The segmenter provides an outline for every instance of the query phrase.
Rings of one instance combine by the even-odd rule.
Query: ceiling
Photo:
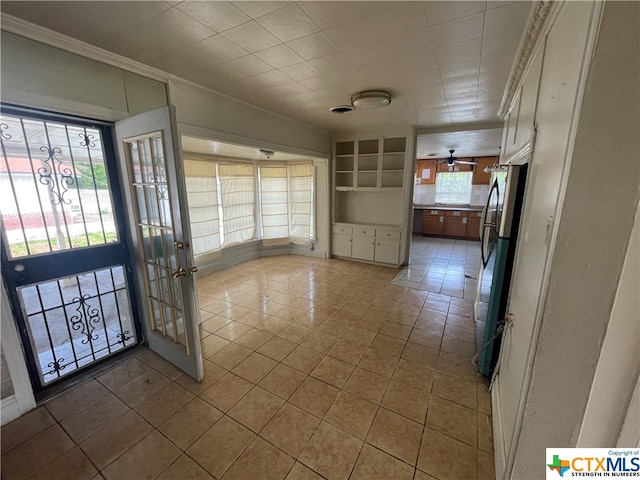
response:
[[[424,134],[418,136],[417,141],[416,158],[420,159],[429,158],[444,158],[449,156],[449,150],[454,149],[456,157],[471,157],[494,156],[500,155],[499,154],[503,130],[502,128],[486,128],[488,129],[468,130],[440,133]]]
[[[333,1],[280,2],[276,1],[173,1],[169,2],[147,1],[30,1],[4,1],[0,2],[1,11],[154,67],[255,105],[331,132],[409,125],[428,127],[494,122],[506,82],[530,8],[531,2],[473,1]],[[349,103],[351,94],[367,89],[385,89],[393,95],[389,107],[340,115],[329,112],[330,106]]]
[[[182,151],[186,154],[194,153],[224,157],[228,157],[252,160],[258,160],[263,161],[267,159],[274,161],[312,161],[319,158],[281,152],[270,151],[271,153],[268,157],[257,148],[220,142],[182,135],[181,140]]]

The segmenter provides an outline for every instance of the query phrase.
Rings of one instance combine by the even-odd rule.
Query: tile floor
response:
[[[199,297],[203,320],[201,333],[206,373],[204,382],[198,384],[146,349],[108,371],[66,392],[2,428],[2,480],[25,479],[233,479],[366,479],[463,480],[494,478],[490,401],[485,380],[477,375],[469,360],[475,352],[471,300],[390,284],[398,270],[352,262],[289,256],[256,260],[199,279]]]

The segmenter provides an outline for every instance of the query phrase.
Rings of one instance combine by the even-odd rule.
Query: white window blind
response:
[[[270,166],[266,167],[260,167],[260,194],[262,230],[262,237],[265,244],[280,244],[289,243],[289,217],[287,175],[287,167],[283,166]]]
[[[193,254],[196,258],[208,254],[219,253],[221,249],[216,178],[216,164],[211,161],[189,159],[184,157],[185,176],[191,228]]]
[[[222,225],[221,232],[223,236],[223,246],[225,247],[251,240],[255,238],[255,210],[256,206],[254,170],[253,165],[235,164],[219,164],[218,169],[222,209]]]
[[[438,172],[436,179],[436,187],[435,202],[443,204],[470,204],[472,189],[472,182],[473,172]]]
[[[314,194],[313,188],[314,182],[314,168],[312,163],[306,164],[293,164],[289,166],[289,185],[290,237],[293,243],[309,244],[314,235],[314,218],[313,214]]]

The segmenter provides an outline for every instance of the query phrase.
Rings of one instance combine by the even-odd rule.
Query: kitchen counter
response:
[[[482,211],[483,206],[476,205],[456,206],[434,205],[418,205],[414,204],[413,207],[414,210],[436,210],[451,211],[455,210],[460,211]]]

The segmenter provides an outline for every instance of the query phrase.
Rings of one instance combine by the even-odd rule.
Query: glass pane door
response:
[[[179,147],[175,142],[177,135],[173,110],[168,106],[115,123],[121,160],[126,164],[128,189],[125,194],[129,208],[129,222],[133,229],[132,234],[138,260],[136,271],[141,287],[139,293],[145,300],[141,306],[145,339],[151,349],[197,380],[204,378],[198,328],[199,322],[194,273],[198,269],[193,266],[185,180]]]
[[[4,108],[0,114],[0,197],[2,241],[2,271],[19,325],[33,387],[37,391],[137,343],[139,334],[130,255],[126,240],[126,229],[109,126]]]

